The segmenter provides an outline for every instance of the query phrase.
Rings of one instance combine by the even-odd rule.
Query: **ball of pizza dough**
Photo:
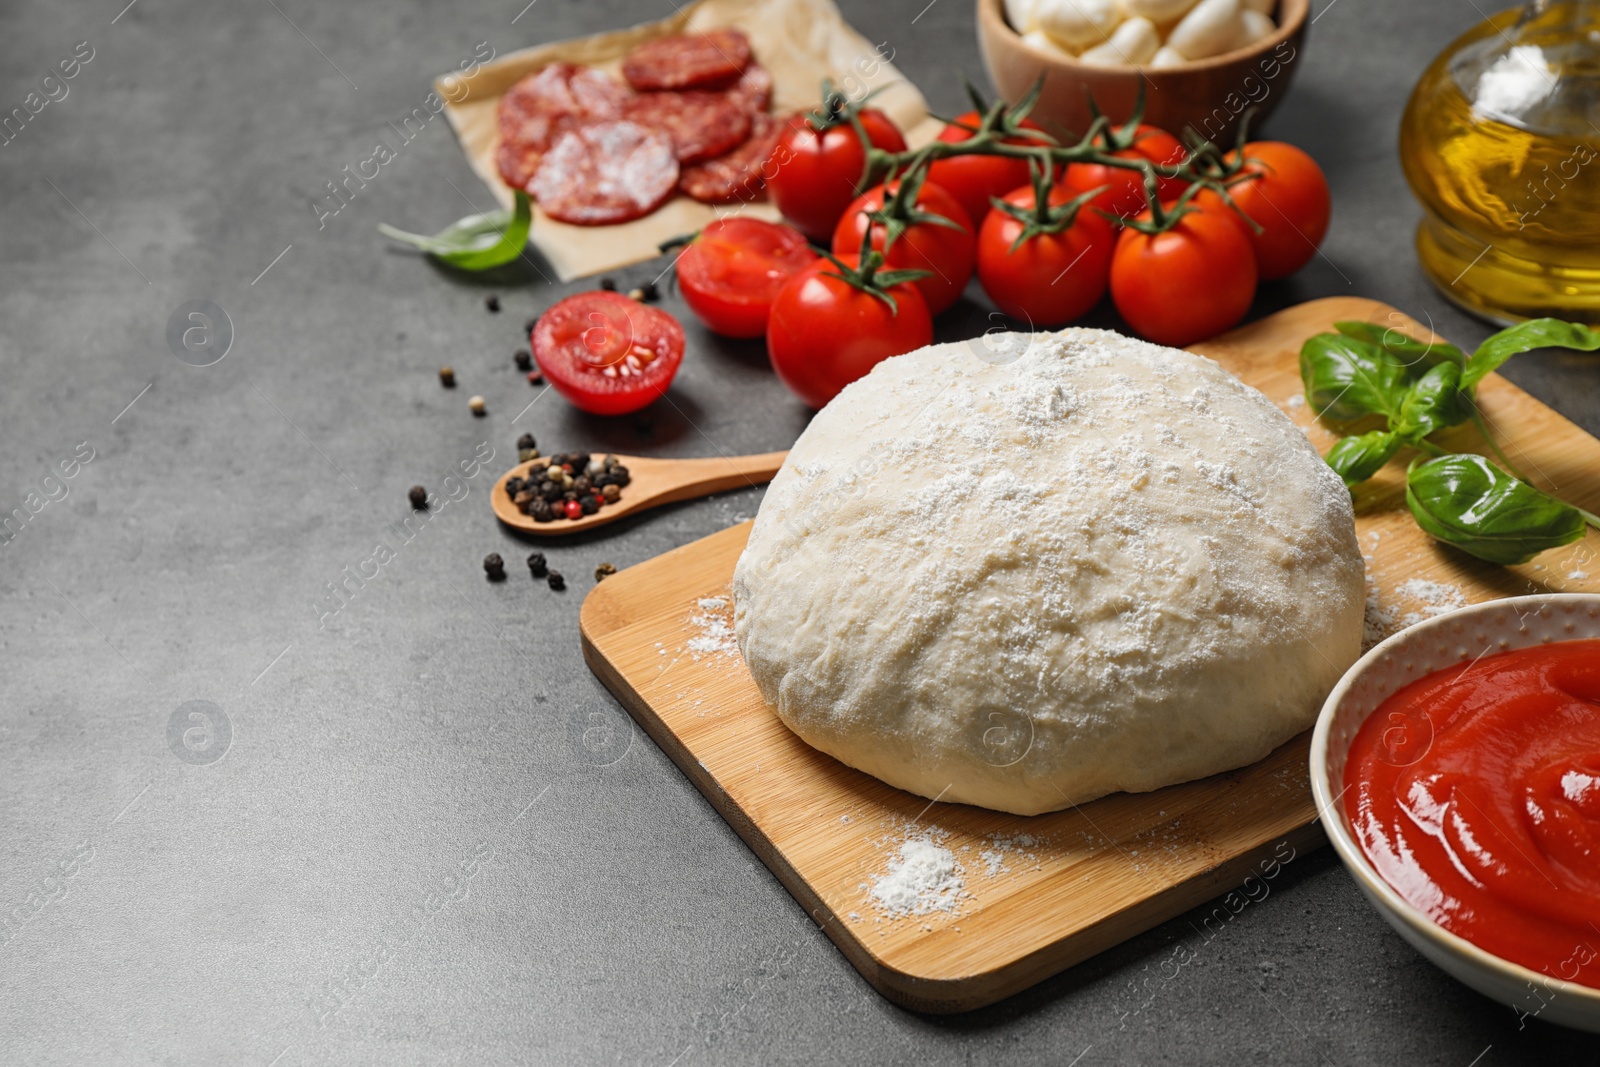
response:
[[[1299,429],[1264,396],[1202,357],[1096,330],[1070,329],[1056,333],[992,335],[975,342],[931,346],[881,363],[820,411],[796,443],[767,493],[733,579],[737,639],[752,677],[774,712],[806,742],[841,761],[915,794],[1022,814],[1048,812],[1118,791],[1147,791],[1252,763],[1312,724],[1324,695],[1361,652],[1364,576],[1349,494]]]

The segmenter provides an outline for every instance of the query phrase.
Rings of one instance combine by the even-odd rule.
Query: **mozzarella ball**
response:
[[[1161,46],[1160,37],[1153,22],[1144,17],[1134,17],[1124,22],[1115,29],[1108,40],[1082,53],[1080,57],[1083,61],[1105,65],[1122,65],[1139,66],[1148,62],[1156,53]]]
[[[1122,16],[1115,0],[1038,0],[1034,13],[1038,28],[1062,45],[1077,50],[1103,43],[1117,26]]]
[[[1230,50],[1243,31],[1241,15],[1240,0],[1202,0],[1181,20],[1168,37],[1167,44],[1190,60],[1207,58]]]

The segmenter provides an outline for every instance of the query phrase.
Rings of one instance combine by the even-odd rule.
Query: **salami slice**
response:
[[[754,118],[750,138],[724,155],[683,169],[679,184],[680,191],[696,200],[711,204],[754,201],[764,195],[765,165],[777,143],[782,127],[771,115],[757,114]]]
[[[728,91],[730,95],[738,99],[747,110],[756,113],[766,113],[770,107],[774,83],[771,73],[757,63],[751,62],[745,69],[738,80]]]
[[[603,72],[571,64],[551,64],[517,82],[501,97],[496,111],[501,140],[496,159],[503,181],[516,188],[526,188],[542,157],[563,133],[589,122],[617,119],[633,93],[627,86]]]
[[[604,121],[562,133],[542,161],[529,186],[541,209],[552,218],[579,225],[598,225],[629,221],[649,214],[673,194],[680,173],[670,136],[629,121]]]
[[[623,63],[623,77],[637,90],[656,90],[725,88],[736,80],[751,60],[749,41],[742,32],[727,27],[701,32],[657,38],[643,43],[628,54]]]
[[[751,113],[729,93],[691,90],[650,92],[637,95],[624,107],[624,118],[667,134],[673,143],[680,164],[689,165],[719,156],[745,141],[751,130]]]

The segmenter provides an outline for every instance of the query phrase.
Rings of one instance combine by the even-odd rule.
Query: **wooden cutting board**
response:
[[[937,803],[895,789],[809,748],[768,710],[721,626],[731,627],[731,608],[698,601],[728,596],[733,567],[750,531],[748,522],[620,572],[591,591],[580,615],[584,652],[590,667],[768,866],[869,982],[888,998],[915,1011],[958,1012],[992,1003],[1231,889],[1202,924],[1225,923],[1297,854],[1324,843],[1306,777],[1309,731],[1251,767],[1145,794],[1119,794],[1058,813],[1024,818],[964,805]],[[1380,607],[1398,618],[1459,596],[1470,603],[1534,591],[1600,591],[1600,535],[1518,568],[1493,567],[1439,546],[1420,532],[1404,508],[1402,477],[1393,470],[1357,498],[1357,525]],[[1334,440],[1293,397],[1299,396],[1298,352],[1304,339],[1342,319],[1368,320],[1428,339],[1428,330],[1380,302],[1335,297],[1304,304],[1194,347],[1277,401],[1324,452]],[[1496,375],[1480,386],[1480,403],[1509,455],[1543,486],[1593,511],[1600,510],[1600,442]],[[929,833],[957,856],[964,892],[956,912],[887,920],[866,892],[907,838]]]

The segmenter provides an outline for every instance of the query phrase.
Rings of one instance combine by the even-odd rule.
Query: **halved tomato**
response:
[[[818,258],[802,234],[790,226],[750,218],[733,217],[716,220],[705,227],[680,256],[676,265],[679,287],[687,304],[712,331],[729,337],[756,337],[764,335],[774,297],[787,281]]]
[[[557,391],[581,410],[600,415],[624,414],[643,408],[667,390],[681,363],[686,343],[682,327],[671,314],[608,290],[575,294],[560,301],[540,316],[531,336],[533,354],[541,371]]]

